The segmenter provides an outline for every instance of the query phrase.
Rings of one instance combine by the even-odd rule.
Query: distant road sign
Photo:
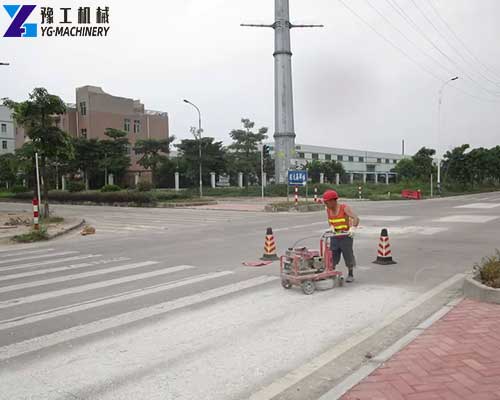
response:
[[[288,184],[292,186],[302,186],[306,185],[308,177],[307,175],[307,171],[305,170],[290,170],[292,171],[288,171]]]

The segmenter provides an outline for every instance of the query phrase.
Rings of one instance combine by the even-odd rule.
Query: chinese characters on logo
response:
[[[64,7],[54,9],[53,7],[40,7],[42,36],[51,37],[75,37],[79,36],[96,37],[108,36],[109,30],[110,9],[108,6],[102,7],[100,6],[94,9],[87,6],[81,6],[76,8]]]

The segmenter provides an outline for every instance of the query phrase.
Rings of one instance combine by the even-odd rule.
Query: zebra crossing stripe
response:
[[[128,261],[132,259],[125,257],[116,257],[116,258],[94,261],[89,262],[85,263],[73,264],[65,266],[52,268],[44,268],[33,271],[11,274],[3,276],[0,276],[0,281],[16,279],[20,278],[46,274],[77,269],[80,268],[89,267],[97,265],[101,265],[108,264],[114,262],[119,262]],[[90,258],[89,256],[85,258]]]
[[[261,276],[254,278],[227,285],[192,295],[161,303],[145,308],[132,311],[86,324],[77,326],[10,345],[6,346],[0,347],[0,361],[26,354],[69,341],[85,337],[97,333],[163,314],[179,309],[201,303],[271,282],[279,279],[278,277],[268,276]]]
[[[54,250],[53,248],[37,250],[25,251],[19,252],[20,250],[25,249],[31,248],[32,247],[27,247],[19,248],[15,247],[17,248],[15,250],[9,249],[0,249],[0,253],[5,253],[15,251],[13,252],[15,253],[6,255],[6,257],[10,257],[28,254],[34,254],[52,251]]]
[[[75,254],[80,253],[77,251],[65,251],[67,252],[51,253],[52,254],[39,255],[24,257],[19,258],[15,259],[4,260],[0,261],[0,264],[5,264],[13,262],[29,260],[59,256],[64,255]]]
[[[42,262],[35,262],[17,265],[9,267],[3,268],[2,267],[1,271],[9,271],[26,268],[35,266],[39,266],[50,265],[59,263],[63,262],[80,260],[90,258],[100,257],[103,255],[97,254],[90,254],[88,255],[83,255],[60,259],[44,261]],[[0,280],[4,280],[1,277]],[[6,275],[7,277],[10,275]],[[9,279],[11,278],[6,278]]]
[[[156,277],[194,268],[193,266],[177,266],[165,269],[155,270],[155,271],[118,278],[68,288],[55,290],[34,295],[11,299],[0,302],[0,309],[21,305],[28,304],[57,297],[79,293],[101,288],[153,277]],[[137,263],[136,267],[158,264],[158,262],[148,261],[149,262]],[[100,275],[102,271],[95,271],[96,273],[87,276],[93,276]],[[61,277],[66,281],[69,277]],[[80,276],[85,274],[76,274]]]
[[[193,278],[183,279],[153,286],[129,291],[110,296],[90,300],[82,303],[72,304],[23,316],[16,316],[15,318],[0,321],[0,331],[36,322],[98,307],[109,304],[116,303],[136,298],[185,286],[196,283],[234,274],[232,271],[222,271],[218,272],[204,274]]]

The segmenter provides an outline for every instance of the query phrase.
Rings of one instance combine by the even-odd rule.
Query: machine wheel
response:
[[[288,280],[285,279],[281,281],[282,286],[286,289],[290,289],[292,286],[291,282]]]
[[[314,282],[310,280],[305,280],[301,285],[303,291],[306,295],[310,295],[314,293],[315,289],[315,287]]]
[[[344,283],[345,280],[343,276],[338,276],[337,279],[337,284],[340,288],[341,287],[345,284]]]

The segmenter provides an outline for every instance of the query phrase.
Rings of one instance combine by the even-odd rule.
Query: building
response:
[[[67,112],[58,118],[57,126],[72,136],[90,139],[110,139],[105,135],[106,129],[111,128],[127,132],[130,143],[129,152],[131,159],[131,165],[125,178],[129,185],[137,184],[141,180],[151,180],[151,171],[145,169],[137,164],[138,158],[133,150],[136,141],[142,139],[169,139],[169,120],[167,112],[146,110],[144,105],[138,100],[110,95],[102,90],[102,88],[94,86],[85,86],[76,89],[76,104],[67,104]],[[15,146],[19,147],[23,145],[27,139],[22,129],[18,129]]]
[[[291,163],[298,169],[302,169],[307,163],[315,160],[320,161],[338,161],[342,164],[348,176],[351,181],[361,178],[364,181],[378,182],[379,179],[387,180],[396,175],[392,170],[400,159],[404,158],[402,154],[387,153],[320,146],[297,144],[295,147],[295,153]],[[274,147],[272,143],[270,146],[270,152],[274,157]]]
[[[0,155],[9,153],[13,153],[16,147],[15,134],[15,128],[11,110],[7,106],[0,105]]]

